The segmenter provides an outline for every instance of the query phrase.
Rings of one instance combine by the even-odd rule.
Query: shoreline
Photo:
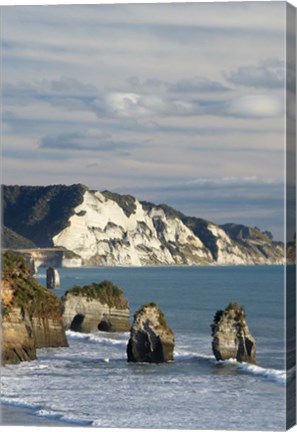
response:
[[[58,419],[49,418],[35,415],[33,409],[21,407],[17,407],[8,403],[1,401],[0,410],[0,425],[4,427],[5,426],[23,426],[56,427],[73,427],[76,425],[69,423],[65,422]]]

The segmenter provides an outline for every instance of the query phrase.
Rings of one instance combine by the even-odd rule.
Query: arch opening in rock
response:
[[[85,316],[81,314],[77,314],[73,319],[70,326],[70,330],[78,332],[81,332],[82,330],[82,324],[84,320]]]
[[[98,330],[100,331],[104,331],[106,332],[111,331],[111,324],[104,320],[103,320],[99,322],[98,326]]]

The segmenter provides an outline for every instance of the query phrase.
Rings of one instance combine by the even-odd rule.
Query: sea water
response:
[[[134,312],[147,302],[156,302],[164,312],[167,321],[175,333],[176,342],[173,362],[166,364],[139,364],[127,363],[126,349],[129,333],[99,333],[85,334],[66,331],[70,348],[48,349],[38,349],[38,360],[14,366],[7,366],[2,369],[2,402],[32,409],[33,415],[75,424],[98,427],[260,430],[279,430],[285,428],[285,384],[286,380],[284,350],[284,267],[280,266],[213,266],[204,267],[100,268],[86,268],[60,269],[61,287],[53,292],[59,296],[74,285],[83,285],[104,280],[110,280],[122,288],[129,302],[132,320]],[[249,328],[256,340],[257,350],[257,366],[234,361],[217,362],[212,354],[210,325],[216,310],[225,308],[229,302],[236,302],[245,306]],[[37,278],[41,284],[45,284],[45,270],[41,268]]]

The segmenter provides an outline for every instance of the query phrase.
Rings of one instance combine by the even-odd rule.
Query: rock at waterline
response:
[[[66,292],[62,298],[64,327],[73,331],[87,333],[96,331],[117,332],[124,332],[129,331],[130,327],[129,314],[130,314],[128,302],[124,295],[123,291],[118,287],[109,281],[104,281],[98,284],[94,283],[83,287],[76,286]]]
[[[246,317],[244,308],[235,303],[230,303],[224,311],[222,310],[217,311],[214,317],[214,320],[211,326],[213,339],[212,342],[212,349],[217,361],[218,360],[222,360],[235,359],[240,362],[256,363],[256,344],[254,339],[250,332],[245,319]]]
[[[140,362],[159,363],[172,361],[175,341],[174,333],[168,325],[166,321],[163,313],[155,303],[143,305],[140,310],[135,313],[134,317],[134,321],[130,331],[130,337],[127,348],[127,356],[129,362]]]
[[[60,279],[58,271],[52,267],[49,267],[46,272],[46,285],[48,289],[52,289],[60,287]]]
[[[65,333],[61,311],[61,302],[57,297],[39,284],[31,275],[29,266],[25,262],[24,258],[7,250],[2,257],[2,280],[1,295],[2,317],[2,364],[16,364],[22,361],[27,361],[36,359],[36,349],[46,347],[66,347],[68,345]]]

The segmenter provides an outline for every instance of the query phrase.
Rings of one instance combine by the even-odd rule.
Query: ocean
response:
[[[49,349],[38,349],[38,360],[14,366],[10,365],[2,369],[2,404],[29,409],[35,418],[45,418],[49,423],[55,419],[65,425],[126,428],[253,430],[285,430],[285,388],[284,327],[284,266],[210,266],[203,267],[87,268],[60,268],[61,287],[53,291],[59,296],[74,285],[83,285],[104,280],[110,280],[122,288],[129,302],[132,320],[133,314],[144,304],[152,301],[157,303],[163,311],[168,323],[175,333],[176,344],[173,362],[165,364],[139,364],[127,363],[126,350],[129,334],[99,332],[90,334],[84,334],[67,331],[69,348]],[[257,345],[257,366],[234,361],[217,362],[212,354],[210,325],[216,310],[225,308],[229,302],[236,302],[245,306],[248,325]],[[36,276],[41,284],[45,285],[45,269],[40,269],[40,273]]]

